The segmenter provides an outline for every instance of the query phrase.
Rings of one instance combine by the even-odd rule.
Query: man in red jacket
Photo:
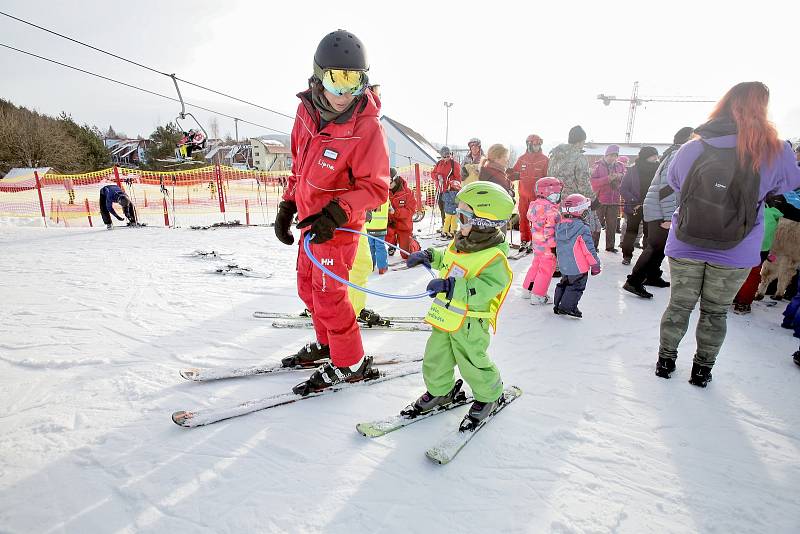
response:
[[[397,245],[400,249],[411,252],[413,228],[413,216],[416,211],[417,203],[413,192],[402,177],[398,173],[392,180],[389,193],[390,209],[387,237],[387,242]],[[406,259],[408,255],[401,251],[401,258]]]
[[[443,192],[447,191],[451,180],[461,180],[461,169],[459,163],[453,158],[449,147],[443,146],[440,150],[441,159],[435,165],[431,172],[432,179],[436,188],[437,203],[439,207],[443,224],[445,218],[444,203],[441,196]]]
[[[340,278],[346,279],[355,257],[359,235],[346,232],[334,232],[337,227],[362,230],[366,211],[376,209],[387,200],[389,167],[388,149],[383,130],[378,121],[380,101],[369,87],[367,73],[369,66],[364,46],[356,36],[343,29],[323,37],[314,56],[314,74],[309,81],[309,89],[299,94],[300,102],[291,136],[292,170],[275,222],[275,234],[282,243],[290,245],[295,241],[290,227],[295,213],[301,221],[296,225],[302,232],[297,264],[298,294],[312,315],[317,342],[308,344],[295,355],[284,360],[284,365],[314,366],[330,358],[314,372],[307,381],[295,386],[294,393],[305,395],[344,381],[352,382],[369,378],[373,373],[370,358],[365,358],[360,333],[345,286],[326,275],[314,265],[302,249],[302,241],[308,233],[314,236],[310,243],[311,254]]]
[[[537,180],[547,175],[549,160],[542,152],[543,139],[535,133],[527,137],[526,142],[527,150],[517,161],[513,168],[511,180],[519,180],[519,199],[518,210],[520,221],[520,226],[521,241],[520,250],[526,249],[530,252],[531,233],[530,224],[527,218],[528,205],[536,199],[534,187]]]

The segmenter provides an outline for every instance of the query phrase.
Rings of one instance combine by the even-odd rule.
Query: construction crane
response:
[[[698,102],[716,102],[713,100],[701,99],[694,97],[653,97],[641,98],[638,96],[639,82],[635,81],[633,87],[631,97],[627,99],[603,94],[598,94],[597,99],[602,100],[604,105],[608,106],[613,101],[620,101],[629,102],[629,109],[625,141],[630,144],[633,131],[637,107],[646,102],[670,102],[685,103],[689,102],[693,103]]]

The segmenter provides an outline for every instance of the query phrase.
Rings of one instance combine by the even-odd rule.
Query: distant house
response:
[[[400,167],[416,163],[428,165],[435,165],[439,158],[438,150],[423,136],[409,127],[384,115],[379,119],[386,133],[387,141],[389,149],[390,165],[394,167]]]
[[[258,138],[250,138],[250,147],[252,151],[252,166],[256,169],[264,171],[282,171],[291,169],[291,150],[278,141]]]
[[[124,167],[137,167],[145,160],[145,151],[154,145],[153,141],[146,139],[121,139],[105,138],[104,143],[111,153],[112,163]]]
[[[608,146],[614,144],[620,147],[620,156],[625,155],[630,159],[629,164],[633,164],[637,157],[640,149],[645,146],[652,146],[658,150],[659,155],[663,154],[666,149],[671,146],[671,143],[606,143],[586,142],[584,146],[584,154],[587,158],[590,166],[600,159],[605,155],[605,151]]]
[[[252,153],[250,144],[219,144],[210,148],[204,156],[205,161],[213,165],[221,165],[247,169],[252,168]]]

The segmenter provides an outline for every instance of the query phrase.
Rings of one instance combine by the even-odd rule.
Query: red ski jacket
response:
[[[452,179],[461,180],[461,169],[459,163],[452,157],[450,158],[443,158],[439,160],[431,171],[431,175],[435,185],[436,191],[440,193],[449,189],[450,182]]]
[[[364,224],[366,211],[379,208],[388,199],[389,167],[389,153],[384,131],[378,120],[381,100],[369,90],[365,91],[349,120],[341,124],[329,123],[320,131],[320,113],[313,107],[310,89],[297,95],[302,100],[298,107],[291,137],[292,170],[282,199],[296,202],[299,220],[317,213],[332,200],[336,199],[349,218],[345,226],[359,231]],[[350,241],[353,237],[340,232],[335,235],[334,240]]]
[[[520,195],[529,198],[535,198],[534,189],[535,184],[538,179],[547,176],[549,158],[541,152],[527,152],[520,156],[513,168],[514,173],[512,177],[513,180],[520,179],[519,187]]]
[[[396,193],[390,193],[390,200],[391,206],[394,211],[389,215],[389,224],[398,231],[405,232],[413,230],[413,215],[415,214],[417,206],[416,199],[413,192],[408,186],[404,179],[400,178],[402,184]]]

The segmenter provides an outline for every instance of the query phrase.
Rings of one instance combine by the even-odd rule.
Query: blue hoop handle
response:
[[[314,236],[310,232],[305,235],[303,242],[303,248],[307,256],[316,267],[335,280],[359,291],[369,294],[386,298],[408,300],[426,298],[430,296],[428,292],[414,295],[396,295],[380,292],[356,285],[349,281],[340,277],[321,264],[313,255],[310,249],[309,242]],[[374,239],[388,245],[396,248],[409,255],[409,252],[404,250],[377,237],[361,232],[345,228],[337,228],[336,230],[348,232],[365,236],[370,239]],[[437,278],[435,274],[429,266],[425,266],[433,278]]]

